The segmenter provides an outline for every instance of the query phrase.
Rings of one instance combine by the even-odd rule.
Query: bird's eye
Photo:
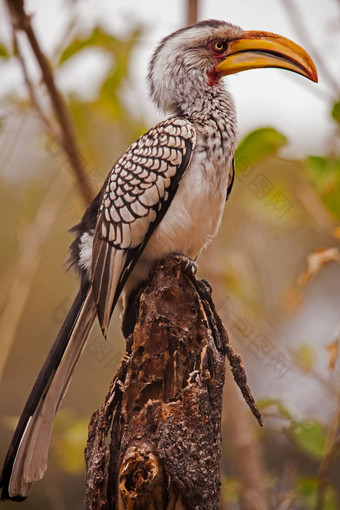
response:
[[[214,51],[219,53],[224,52],[227,46],[226,42],[218,40],[213,43],[213,47]]]

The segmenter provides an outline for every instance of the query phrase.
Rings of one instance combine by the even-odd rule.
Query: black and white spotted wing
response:
[[[195,144],[196,136],[195,130],[190,122],[182,118],[172,118],[158,124],[135,142],[116,163],[111,171],[103,188],[93,243],[92,270],[92,284],[99,320],[103,333],[106,335],[111,314],[127,279],[150,237],[169,207],[181,178],[190,161]]]

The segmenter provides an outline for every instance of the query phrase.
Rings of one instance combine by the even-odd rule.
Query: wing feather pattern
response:
[[[235,161],[233,157],[229,176],[227,188],[226,201],[228,200],[233,186],[235,174]]]
[[[127,279],[135,265],[151,235],[166,213],[176,192],[180,180],[191,159],[196,140],[196,132],[189,120],[174,117],[161,122],[136,141],[117,162],[111,171],[103,188],[93,243],[92,270],[92,285],[99,321],[104,335],[106,336],[111,314]]]

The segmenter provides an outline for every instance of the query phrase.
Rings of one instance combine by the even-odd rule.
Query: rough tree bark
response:
[[[151,273],[148,281],[140,293],[138,318],[134,331],[127,340],[127,351],[107,394],[101,410],[94,413],[89,426],[89,437],[85,455],[87,468],[85,504],[88,509],[123,510],[160,509],[218,509],[220,500],[221,414],[226,354],[229,360],[234,377],[244,397],[261,425],[262,420],[248,386],[241,359],[232,349],[226,332],[212,302],[210,285],[205,280],[197,281],[183,259],[172,256],[158,264]],[[110,434],[110,446],[105,445]]]

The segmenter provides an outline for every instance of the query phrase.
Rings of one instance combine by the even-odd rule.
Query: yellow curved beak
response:
[[[273,33],[257,31],[248,31],[243,33],[241,37],[233,40],[229,42],[227,57],[217,65],[216,70],[223,75],[230,75],[241,71],[258,68],[271,67],[286,69],[297,73],[315,82],[319,80],[314,62],[304,49],[289,39]]]

